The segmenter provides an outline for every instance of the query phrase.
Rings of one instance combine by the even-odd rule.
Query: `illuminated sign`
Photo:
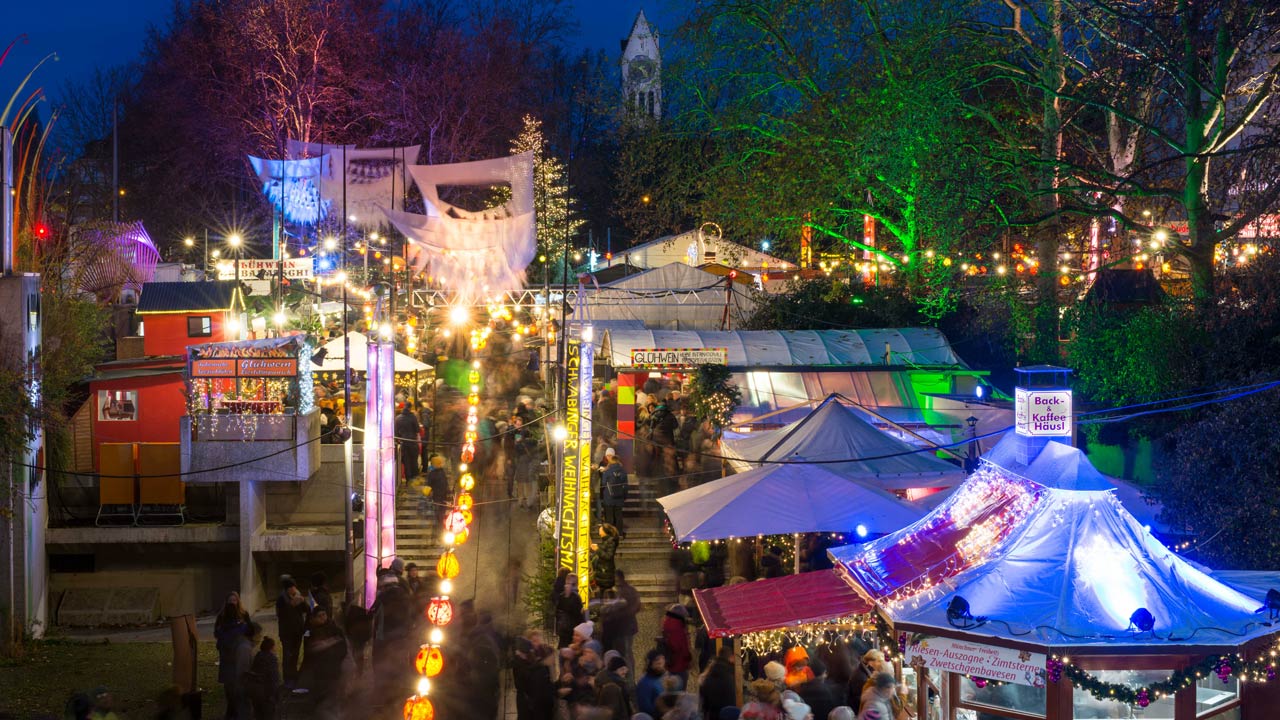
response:
[[[270,259],[240,259],[239,264],[239,280],[265,279],[270,280],[278,278],[281,268],[281,261]],[[283,260],[283,274],[286,279],[313,279],[315,274],[315,259],[309,258],[292,258]],[[234,280],[236,262],[224,259],[217,267],[219,280]]]
[[[297,358],[243,358],[238,360],[238,375],[242,377],[291,377],[297,374]]]
[[[234,377],[236,373],[236,360],[232,358],[211,358],[191,360],[191,377]]]
[[[1047,658],[1045,654],[981,644],[941,637],[911,634],[902,656],[913,666],[921,665],[937,670],[1041,688],[1045,686]]]
[[[567,392],[566,423],[567,436],[564,443],[560,487],[558,527],[558,565],[577,574],[579,591],[586,603],[590,582],[591,458],[592,376],[593,346],[589,341],[584,343],[580,338],[568,338],[566,352],[566,388]]]
[[[1015,426],[1017,434],[1030,437],[1068,437],[1072,435],[1073,419],[1072,391],[1063,389],[1046,390],[1042,389],[1015,388]]]
[[[684,368],[702,365],[728,365],[727,348],[674,348],[670,349],[631,349],[631,367],[640,368]]]

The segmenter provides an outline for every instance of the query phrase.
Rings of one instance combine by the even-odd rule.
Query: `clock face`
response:
[[[655,63],[650,59],[644,56],[640,56],[630,61],[628,69],[628,80],[634,83],[642,83],[648,81],[654,77]]]

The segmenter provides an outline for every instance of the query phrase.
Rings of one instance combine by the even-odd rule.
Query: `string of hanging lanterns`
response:
[[[443,645],[445,639],[444,630],[453,620],[454,609],[450,596],[453,591],[453,582],[460,574],[461,566],[455,550],[470,538],[470,527],[474,519],[474,499],[472,493],[476,481],[469,467],[475,457],[478,432],[481,377],[481,361],[474,358],[468,376],[469,387],[466,427],[459,457],[459,475],[458,490],[443,519],[443,542],[445,549],[436,563],[439,594],[431,598],[425,610],[426,618],[432,626],[427,635],[427,642],[420,647],[413,664],[419,676],[415,693],[406,700],[403,714],[404,720],[434,720],[435,710],[429,696],[432,682],[444,669],[446,661]],[[486,347],[489,334],[487,325],[484,332],[471,332],[471,350],[477,353]],[[496,311],[490,306],[490,318],[510,318],[509,312]]]

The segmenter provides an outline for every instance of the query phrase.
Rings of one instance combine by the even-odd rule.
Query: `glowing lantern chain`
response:
[[[432,597],[425,611],[426,617],[433,626],[428,635],[429,643],[422,645],[415,658],[414,665],[419,677],[416,694],[407,699],[403,712],[404,720],[434,720],[434,707],[427,697],[432,680],[442,672],[446,660],[440,645],[445,637],[441,629],[452,621],[454,611],[449,595],[453,587],[452,581],[460,574],[461,567],[454,548],[465,543],[469,537],[469,527],[474,519],[474,500],[471,494],[476,480],[467,467],[473,461],[478,440],[478,414],[480,383],[480,361],[474,360],[468,376],[470,387],[464,444],[461,450],[459,469],[459,493],[443,519],[443,541],[446,547],[436,564],[440,595]],[[471,332],[471,345],[473,350],[483,349],[490,334],[490,327]],[[498,306],[497,310],[490,306],[491,319],[511,319],[510,311]]]

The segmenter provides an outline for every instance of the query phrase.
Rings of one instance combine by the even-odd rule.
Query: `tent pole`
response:
[[[800,572],[801,533],[794,533],[794,573],[798,575]]]

